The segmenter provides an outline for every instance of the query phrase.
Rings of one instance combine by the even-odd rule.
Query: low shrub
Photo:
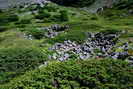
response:
[[[13,47],[11,48],[0,48],[0,83],[3,83],[8,82],[8,81],[16,76],[18,76],[18,75],[23,73],[28,70],[33,69],[38,65],[39,65],[43,62],[41,61],[44,61],[44,55],[41,50],[34,48],[31,47],[27,48],[29,47],[25,48],[17,47]]]
[[[9,17],[7,18],[9,22],[14,22],[19,20],[19,17],[18,16],[13,14],[14,15],[9,15]]]
[[[60,13],[61,14],[60,17],[61,21],[69,21],[68,12],[65,10],[61,10]]]
[[[56,14],[54,15],[49,19],[52,21],[56,22],[60,22],[61,21],[60,16],[60,14]]]
[[[0,26],[0,32],[6,31],[8,29],[4,26]]]
[[[45,18],[49,18],[51,15],[48,11],[44,10],[46,11],[42,11],[37,15],[35,17],[36,19],[40,19],[41,20]]]
[[[95,60],[87,61],[89,60],[83,61],[72,61],[72,60],[61,63],[59,62],[55,62],[50,64],[46,67],[43,67],[34,71],[29,72],[22,76],[15,79],[8,84],[5,84],[7,85],[0,87],[3,89],[26,89],[90,89],[131,89],[133,88],[132,84],[133,80],[133,66],[129,66],[129,64],[125,62],[117,60],[106,59],[104,60]]]
[[[42,8],[49,11],[47,12],[56,12],[57,10],[57,8],[53,6],[45,6]]]
[[[18,16],[13,14],[13,16],[11,13],[11,15],[3,13],[3,14],[0,15],[0,25],[3,26],[9,23],[10,22],[14,22],[19,20]]]
[[[0,18],[0,24],[1,26],[6,24],[7,22],[8,24],[8,20],[5,14],[5,16],[3,15],[1,15]]]
[[[39,39],[43,38],[45,34],[45,31],[35,28],[31,29],[27,31],[28,34],[33,36],[34,38]]]

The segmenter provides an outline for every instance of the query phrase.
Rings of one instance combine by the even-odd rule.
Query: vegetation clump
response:
[[[21,74],[30,69],[33,69],[43,61],[44,61],[44,54],[38,49],[30,47],[29,48],[13,47],[11,48],[0,48],[0,83],[8,82],[8,81],[16,76],[19,76],[17,75]]]
[[[61,13],[60,17],[61,21],[69,21],[68,12],[66,10],[62,10],[61,12],[60,10],[60,15]]]
[[[30,35],[31,35],[36,39],[40,39],[44,37],[45,33],[46,32],[40,29],[34,28],[31,29],[26,32]]]
[[[55,89],[84,89],[88,88],[95,89],[106,89],[104,88],[111,89],[118,89],[116,88],[125,89],[129,89],[133,87],[132,85],[133,79],[133,72],[130,71],[133,71],[133,70],[132,66],[129,66],[129,64],[125,62],[117,60],[105,59],[107,60],[95,60],[87,61],[89,60],[83,61],[68,61],[61,63],[59,62],[50,64],[46,67],[43,67],[34,71],[26,73],[26,74],[20,77],[15,79],[8,84],[4,85],[6,86],[1,86],[5,89],[9,89],[7,88],[14,89],[21,89],[19,88],[26,89],[30,89],[28,88],[37,89],[48,89],[46,88]]]
[[[133,19],[132,0],[50,0],[56,3],[45,3],[44,7],[37,4],[25,4],[25,6],[16,7],[5,10],[0,11],[0,89],[89,89],[133,89],[133,65],[132,67],[133,60],[133,23],[132,19]],[[106,5],[102,7],[99,2],[92,4],[96,1],[100,2],[105,1],[121,1],[114,4],[109,9]],[[96,12],[95,9],[100,10],[100,13],[92,13],[88,13],[88,9],[93,11]],[[84,8],[76,8],[78,7],[86,7]],[[90,8],[87,7],[90,6]]]

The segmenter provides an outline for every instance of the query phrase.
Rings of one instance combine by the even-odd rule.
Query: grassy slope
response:
[[[63,41],[68,39],[71,40],[81,43],[86,39],[86,37],[85,33],[88,32],[98,32],[104,30],[110,29],[121,30],[125,30],[129,32],[122,38],[125,41],[129,40],[130,37],[132,40],[133,34],[133,21],[132,23],[133,16],[122,17],[122,18],[119,17],[116,12],[121,12],[122,14],[122,11],[116,10],[109,10],[111,14],[114,13],[116,13],[116,14],[112,15],[114,16],[108,17],[105,15],[91,14],[84,11],[80,9],[76,8],[59,6],[54,4],[55,5],[51,4],[56,8],[63,9],[63,10],[67,10],[69,14],[69,18],[70,20],[66,22],[43,22],[39,23],[35,21],[37,20],[33,18],[33,15],[30,15],[26,14],[23,16],[23,12],[21,12],[22,15],[19,15],[19,19],[30,19],[31,21],[31,23],[27,24],[20,24],[16,25],[15,22],[10,22],[7,26],[7,24],[2,25],[9,29],[6,30],[8,31],[0,32],[0,47],[7,49],[5,48],[21,47],[33,47],[37,49],[41,49],[47,56],[49,52],[47,51],[49,46],[50,46],[56,42],[63,42]],[[62,33],[54,38],[44,38],[40,40],[26,40],[23,36],[23,31],[39,27],[49,26],[53,24],[66,24],[70,25],[70,29],[68,32]],[[18,10],[14,11],[15,10],[11,11],[11,12],[20,13]],[[58,14],[58,12],[51,12],[51,14]],[[2,14],[0,14],[1,16],[1,18],[3,18]],[[7,14],[10,12],[6,12],[4,12]],[[16,73],[17,72],[12,71],[12,72]],[[44,45],[45,46],[40,46],[40,45]],[[108,11],[104,13],[106,14]],[[10,75],[10,71],[8,74]],[[27,18],[24,17],[29,17]],[[3,73],[2,75],[4,75]],[[4,78],[6,78],[5,76]]]

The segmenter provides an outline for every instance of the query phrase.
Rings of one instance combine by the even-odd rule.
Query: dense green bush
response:
[[[52,15],[50,19],[49,18],[50,21],[59,22],[61,21],[60,16],[60,14],[54,14],[56,15]]]
[[[35,15],[35,19],[37,19],[41,20],[46,23],[49,22],[58,22],[69,21],[69,15],[67,10],[61,10],[56,6],[54,4],[50,5],[52,4],[49,4],[45,6],[41,8],[40,8],[37,15]]]
[[[8,29],[4,26],[0,26],[0,32],[6,31]]]
[[[36,20],[37,19],[43,20],[44,18],[48,18],[52,15],[46,10],[42,11],[40,11],[38,15],[35,16]]]
[[[34,38],[39,39],[43,38],[45,34],[45,31],[35,28],[33,28],[27,31],[28,34],[33,36]]]
[[[8,82],[9,80],[10,79],[26,71],[27,70],[35,68],[36,66],[41,64],[42,61],[44,61],[44,55],[41,50],[35,48],[29,47],[25,48],[17,47],[13,47],[11,48],[0,48],[0,83]]]
[[[48,65],[47,67],[43,67],[35,71],[34,71],[27,73],[23,76],[19,77],[16,79],[15,79],[1,88],[6,89],[48,89],[132,89],[133,87],[132,82],[133,84],[133,67],[131,66],[129,66],[129,64],[125,62],[117,60],[105,59],[107,60],[95,60],[87,61],[89,60],[83,61],[69,61],[61,63],[53,63]]]
[[[94,0],[51,0],[51,1],[61,5],[71,6],[82,7],[88,6],[92,4],[92,3],[96,1]]]
[[[8,23],[8,20],[5,14],[5,17],[4,15],[0,15],[0,25],[4,25],[4,24]]]
[[[19,19],[19,17],[18,16],[13,14],[14,15],[9,15],[9,17],[7,18],[9,22],[12,22],[20,20]]]
[[[0,15],[0,25],[2,26],[9,23],[10,22],[14,22],[19,20],[18,16],[13,14],[9,15],[11,14],[7,14],[3,13],[1,14]]]
[[[45,10],[43,9],[48,10],[48,12],[57,12],[57,8],[53,6],[47,6],[49,5],[45,6],[41,9]]]
[[[61,21],[69,21],[68,12],[65,10],[61,10],[60,13],[61,14],[60,17]]]

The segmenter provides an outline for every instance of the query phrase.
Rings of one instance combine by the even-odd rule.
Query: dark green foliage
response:
[[[51,15],[46,9],[44,12],[43,10],[44,18],[49,18]]]
[[[116,29],[107,29],[102,31],[100,31],[104,34],[116,34],[120,32],[120,30]]]
[[[37,15],[35,17],[36,19],[40,19],[40,20],[44,19],[44,15],[42,14]]]
[[[35,71],[30,72],[22,76],[17,79],[12,81],[7,85],[3,86],[4,89],[9,89],[7,88],[14,89],[21,89],[19,88],[26,89],[30,89],[28,88],[35,89],[58,89],[89,89],[87,88],[94,89],[129,89],[132,87],[133,77],[133,67],[128,65],[128,63],[116,60],[107,59],[105,60],[80,61],[69,61],[61,63],[53,63],[44,68],[39,69]]]
[[[82,7],[88,6],[92,4],[92,3],[96,1],[94,0],[50,0],[58,4],[63,5],[69,6]]]
[[[0,13],[2,13],[3,12],[0,8]]]
[[[30,24],[31,22],[31,20],[29,19],[24,19],[20,20],[17,24]]]
[[[47,10],[49,12],[56,12],[57,10],[57,8],[53,6],[47,6],[47,5],[43,7],[42,10]]]
[[[56,22],[60,22],[61,21],[60,14],[55,14],[57,15],[53,15],[50,19],[52,21]]]
[[[40,39],[44,37],[45,31],[38,29],[35,28],[28,30],[28,34],[32,35],[34,38],[39,39]]]
[[[65,10],[61,10],[60,13],[61,14],[60,17],[61,21],[69,21],[68,12]]]
[[[37,15],[35,15],[35,19],[39,19],[46,23],[49,22],[60,22],[69,21],[69,15],[67,10],[60,10],[57,6],[47,5],[45,6],[40,9],[39,10],[39,11]]]
[[[116,5],[115,3],[115,7],[118,9],[129,9],[133,8],[132,4],[133,6],[133,0],[120,0]]]
[[[11,15],[8,17],[8,21],[11,22],[18,21],[19,19],[17,15]]]
[[[44,20],[44,22],[53,22],[51,21],[56,22],[60,22],[69,21],[69,18],[67,10],[62,10],[59,12],[57,13],[59,14],[56,14],[52,15],[51,13],[46,10],[40,10],[38,15],[35,16],[36,19]],[[51,9],[51,11],[52,11],[52,10]]]
[[[14,47],[10,48],[0,48],[0,83],[8,82],[11,78],[13,78],[26,71],[26,70],[33,69],[43,61],[44,61],[44,54],[38,49],[30,47],[25,48],[21,47],[23,48],[19,47]]]
[[[0,25],[4,25],[4,24],[8,23],[8,19],[6,15],[2,14],[1,16],[0,14]]]
[[[99,19],[95,16],[94,16],[89,19],[93,20],[97,20]]]
[[[35,16],[36,20],[37,19],[43,20],[44,18],[48,18],[52,15],[47,11],[46,10],[44,11],[40,11],[38,15]]]
[[[6,31],[8,29],[4,26],[0,26],[0,32]]]
[[[10,22],[14,22],[19,20],[18,16],[13,14],[7,14],[3,13],[1,14],[0,15],[0,25],[3,26],[9,23]]]

